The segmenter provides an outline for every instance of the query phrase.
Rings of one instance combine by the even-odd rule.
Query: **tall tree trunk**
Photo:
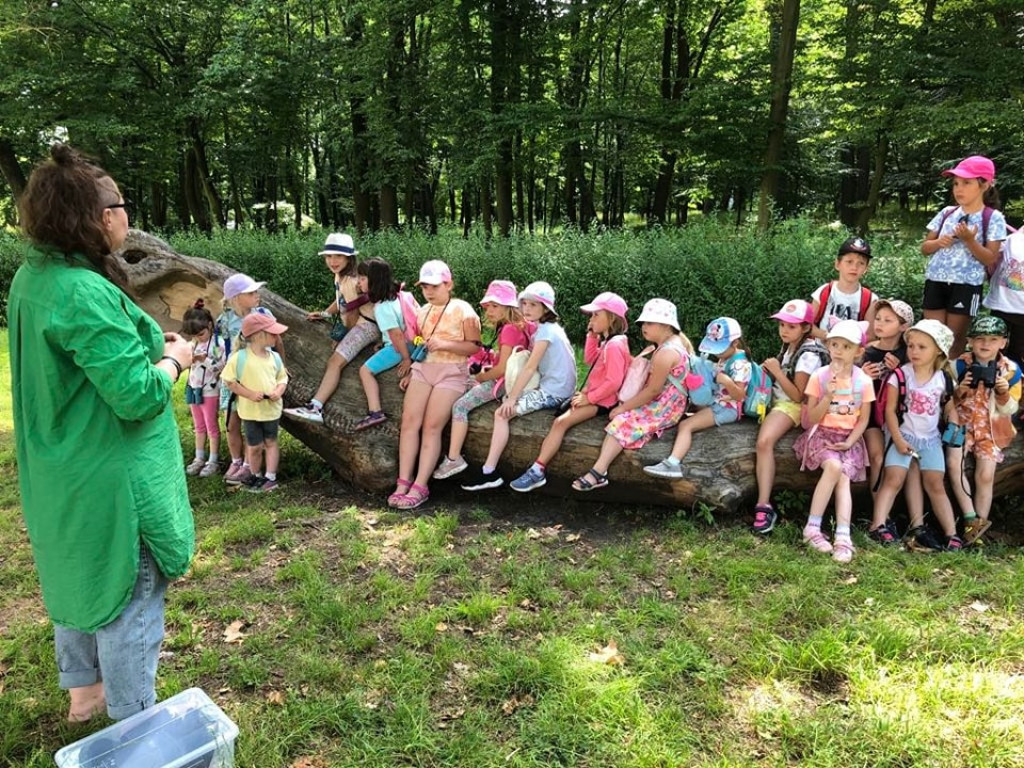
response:
[[[223,211],[223,205],[210,173],[202,131],[199,119],[191,116],[187,121],[186,131],[191,143],[191,149],[194,156],[194,177],[209,208],[209,215],[206,219],[220,227],[224,227],[226,223]]]
[[[185,153],[183,188],[184,195],[190,216],[200,230],[208,233],[212,231],[209,211],[202,198],[202,183],[199,177],[196,154],[192,148],[188,148]]]
[[[888,154],[889,142],[887,134],[881,133],[878,138],[874,153],[874,166],[869,190],[866,203],[860,211],[855,222],[855,228],[859,235],[866,235],[869,223],[877,211],[880,198],[883,178]]]
[[[762,177],[758,213],[758,227],[763,231],[770,227],[772,216],[772,202],[778,199],[782,172],[788,110],[792,85],[792,75],[801,0],[782,0],[781,10],[775,2],[771,8],[773,38],[777,37],[774,53],[772,69],[771,100],[768,137],[765,158],[765,169]]]
[[[0,137],[0,172],[12,192],[15,202],[19,201],[27,183],[27,179],[21,167],[12,143],[4,137]]]
[[[379,194],[380,225],[381,229],[398,227],[398,198],[396,186],[390,183],[382,185]]]
[[[358,233],[362,234],[373,227],[372,199],[367,187],[369,176],[369,122],[364,110],[364,99],[360,96],[351,96],[350,101],[352,144],[350,156],[351,164],[351,177],[355,226]],[[365,20],[361,15],[355,14],[347,26],[347,32],[354,49],[360,47],[364,38]],[[354,92],[359,93],[360,76],[354,67],[349,77],[355,86]]]

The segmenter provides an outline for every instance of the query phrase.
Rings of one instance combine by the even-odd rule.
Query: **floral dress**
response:
[[[680,354],[680,361],[670,372],[664,387],[657,397],[642,406],[620,414],[610,421],[604,432],[613,437],[627,450],[638,449],[654,438],[659,437],[666,430],[676,425],[682,418],[687,408],[688,398],[686,391],[672,382],[672,378],[681,384],[687,372],[688,354],[682,343],[676,340],[671,340],[665,344]]]

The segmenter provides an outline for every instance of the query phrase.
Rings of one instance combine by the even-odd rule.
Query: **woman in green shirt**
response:
[[[66,145],[53,145],[50,158],[35,169],[19,203],[22,226],[31,244],[12,283],[9,299],[9,329],[15,438],[23,512],[48,612],[54,624],[59,684],[71,693],[70,721],[85,721],[104,707],[117,720],[154,705],[156,664],[163,635],[163,602],[167,582],[187,571],[194,550],[194,528],[181,461],[181,447],[171,405],[172,386],[191,362],[191,345],[177,334],[166,334],[127,296],[124,270],[111,254],[123,245],[129,227],[123,196],[110,176]]]

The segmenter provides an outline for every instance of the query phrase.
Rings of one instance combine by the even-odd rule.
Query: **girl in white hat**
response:
[[[588,492],[609,485],[607,474],[611,463],[624,450],[636,450],[678,423],[686,411],[688,396],[684,381],[687,371],[689,357],[694,351],[691,341],[681,332],[675,305],[665,299],[652,299],[646,303],[638,319],[644,338],[652,344],[635,358],[625,380],[630,381],[633,366],[641,367],[649,358],[646,376],[638,392],[619,392],[623,401],[609,412],[610,419],[599,455],[592,468],[572,483],[573,490]]]

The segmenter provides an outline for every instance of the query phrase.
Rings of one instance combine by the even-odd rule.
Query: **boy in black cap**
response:
[[[814,291],[811,298],[815,313],[813,336],[823,341],[832,325],[841,320],[871,321],[871,307],[879,297],[860,282],[868,270],[872,253],[869,243],[859,237],[851,237],[842,243],[835,261],[835,268],[839,276],[838,280],[830,281]]]

